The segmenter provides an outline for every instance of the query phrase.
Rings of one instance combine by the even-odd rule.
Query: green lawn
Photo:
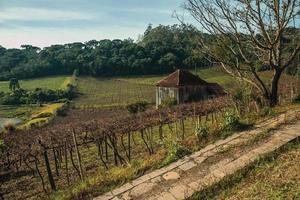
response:
[[[32,90],[36,88],[41,88],[46,89],[44,88],[51,89],[55,89],[53,90],[60,88],[64,89],[66,80],[69,77],[65,76],[55,76],[53,77],[49,77],[32,79],[22,80],[19,81],[20,85],[21,88],[29,90]],[[1,81],[0,84],[0,91],[7,92],[9,92],[9,81]]]

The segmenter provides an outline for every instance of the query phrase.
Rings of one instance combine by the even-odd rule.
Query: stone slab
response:
[[[187,171],[196,166],[198,165],[194,162],[192,161],[191,161],[189,162],[188,162],[178,167],[182,170],[185,171]]]
[[[163,175],[163,179],[168,180],[175,180],[180,178],[180,177],[179,173],[175,172],[171,171],[173,172],[169,172]]]

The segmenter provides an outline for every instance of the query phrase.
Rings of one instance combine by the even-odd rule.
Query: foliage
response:
[[[163,144],[165,148],[166,148],[168,152],[167,156],[164,161],[163,164],[164,165],[166,165],[179,159],[182,158],[187,155],[191,153],[191,151],[185,147],[181,145],[177,142],[174,142],[176,141],[169,139],[171,140],[164,140]]]
[[[67,116],[67,113],[69,109],[69,104],[67,103],[62,106],[63,107],[58,108],[56,112],[57,116],[63,117]]]
[[[0,96],[0,104],[5,105],[9,105],[30,104],[35,104],[58,101],[60,99],[71,99],[75,97],[76,95],[76,89],[75,87],[71,85],[70,87],[69,85],[67,90],[60,90],[62,89],[57,90],[45,89],[37,88],[34,90],[30,91],[22,89],[18,89],[10,93],[1,93]]]
[[[273,107],[278,104],[278,85],[283,72],[289,67],[296,68],[298,64],[296,59],[300,51],[300,47],[298,42],[300,34],[299,24],[294,24],[294,28],[290,25],[298,14],[299,6],[298,0],[292,1],[271,1],[257,0],[257,2],[233,0],[230,4],[226,1],[212,0],[189,0],[184,5],[184,9],[188,11],[193,17],[201,28],[205,30],[207,34],[201,34],[199,40],[201,47],[201,51],[222,65],[226,72],[246,83],[252,85],[259,95],[267,101],[269,105]],[[272,78],[264,82],[261,76],[257,73],[257,65],[267,65],[273,72]],[[270,52],[277,52],[278,56],[271,56]],[[206,35],[212,36],[213,40],[208,40]],[[259,70],[263,70],[266,66],[262,66]],[[240,27],[247,27],[241,31]],[[278,22],[279,17],[283,20]],[[288,12],[289,17],[285,17]]]
[[[139,41],[135,43],[132,39],[118,40],[120,39],[110,40],[105,39],[100,41],[93,40],[83,43],[77,42],[61,45],[53,45],[42,49],[29,45],[25,45],[20,49],[10,49],[0,48],[0,80],[8,80],[12,78],[22,79],[27,78],[53,75],[72,74],[75,69],[76,75],[88,75],[105,77],[109,76],[126,75],[159,74],[167,73],[179,68],[188,68],[191,66],[206,66],[208,62],[202,55],[194,54],[191,51],[197,47],[197,36],[199,32],[195,27],[184,25],[180,25],[166,26],[160,25],[156,27],[149,26]]]
[[[147,106],[149,103],[145,101],[140,101],[135,103],[129,104],[127,105],[126,108],[130,113],[134,113],[143,112],[147,109]]]
[[[177,100],[173,97],[168,97],[164,99],[163,100],[160,106],[158,107],[163,108],[169,108],[173,106],[177,105]]]
[[[276,112],[270,107],[267,106],[263,108],[260,112],[260,116],[264,117],[269,116],[275,116],[276,114]]]
[[[234,131],[238,129],[240,125],[239,117],[233,112],[231,112],[227,111],[224,116],[224,119],[222,125],[222,130],[225,131]]]
[[[204,140],[207,140],[209,132],[208,127],[206,126],[198,126],[197,128],[196,126],[195,133],[195,134],[199,141],[200,142]]]

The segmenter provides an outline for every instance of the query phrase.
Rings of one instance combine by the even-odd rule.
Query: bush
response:
[[[62,106],[61,108],[58,108],[56,112],[57,116],[59,116],[63,117],[67,116],[67,113],[69,109],[68,106],[64,106],[66,105]]]
[[[275,116],[276,113],[275,112],[272,108],[268,107],[264,107],[260,112],[260,116],[264,117],[269,116]]]
[[[197,137],[199,141],[199,143],[203,140],[207,140],[209,132],[207,126],[200,126],[201,127],[197,127],[195,130],[195,134]]]
[[[15,125],[12,124],[12,123],[8,123],[4,125],[4,130],[9,133],[11,133],[15,131],[16,129]]]
[[[234,132],[237,131],[241,131],[249,128],[254,124],[245,124],[240,122],[240,119],[238,115],[233,112],[226,112],[225,115],[223,123],[221,125],[221,136],[224,138],[228,137],[230,135]]]
[[[126,108],[130,113],[134,113],[143,112],[147,109],[148,103],[149,102],[141,101],[139,102],[133,103],[126,106]]]
[[[1,93],[0,96],[0,104],[5,105],[10,105],[29,104],[33,104],[42,103],[53,102],[58,101],[62,99],[66,99],[69,100],[76,97],[76,88],[72,86],[67,88],[69,89],[65,90],[57,90],[45,89],[37,88],[34,90],[29,91],[21,89],[18,89],[10,93]]]
[[[240,125],[239,118],[235,113],[231,112],[226,112],[225,115],[224,120],[222,126],[222,130],[227,131],[233,131],[238,129]]]
[[[184,157],[185,156],[191,153],[192,152],[188,149],[184,147],[178,143],[174,141],[170,140],[170,141],[165,140],[163,145],[164,145],[167,150],[168,150],[168,154],[164,162],[164,165],[166,165],[179,159]]]
[[[177,105],[177,100],[175,98],[171,97],[168,97],[164,99],[159,107],[161,108],[170,107]]]

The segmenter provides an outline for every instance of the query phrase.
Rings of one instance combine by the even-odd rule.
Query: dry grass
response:
[[[213,199],[228,199],[232,200],[243,199],[283,199],[281,200],[290,199],[300,199],[300,144],[298,143],[295,147],[288,151],[282,154],[276,159],[271,162],[265,162],[259,165],[239,183],[232,188],[226,189]]]

